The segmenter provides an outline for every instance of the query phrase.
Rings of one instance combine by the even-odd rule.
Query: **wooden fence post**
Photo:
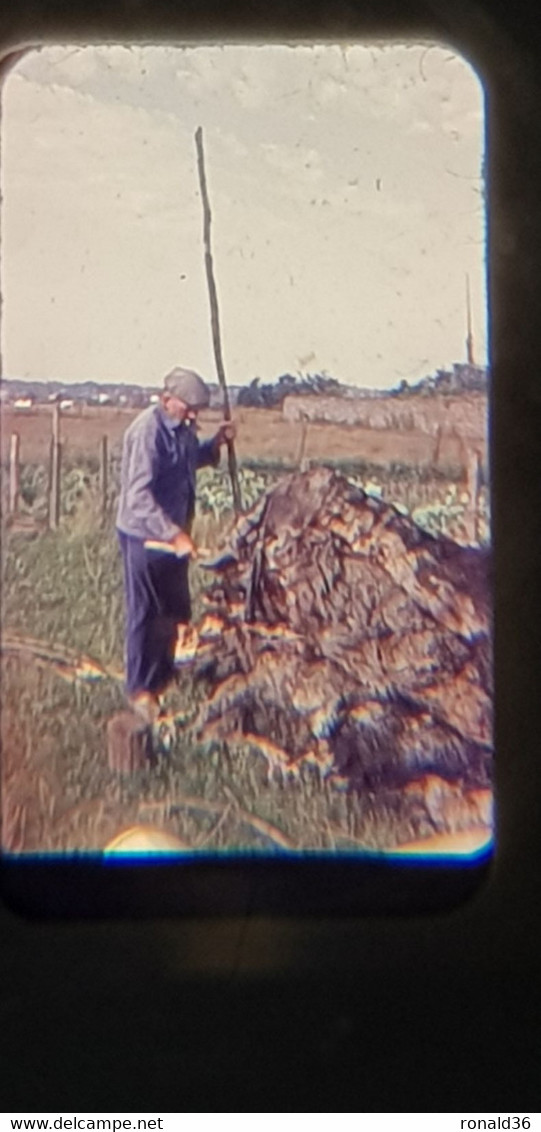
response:
[[[49,529],[57,529],[60,519],[61,487],[61,450],[60,427],[60,406],[57,401],[53,408],[50,465],[49,488]]]
[[[11,434],[10,451],[9,495],[8,512],[13,515],[17,514],[19,503],[20,475],[20,437],[18,433]]]
[[[466,489],[469,499],[468,508],[469,512],[468,521],[468,533],[474,543],[478,541],[479,531],[479,499],[481,480],[481,459],[480,454],[476,449],[472,452],[468,453],[466,477]]]
[[[308,419],[306,415],[302,415],[301,420],[301,424],[300,439],[296,459],[296,466],[301,472],[305,470],[305,455],[308,431]]]
[[[99,481],[101,501],[101,509],[102,519],[105,520],[107,513],[108,485],[108,439],[107,435],[103,435],[100,444],[100,464]]]
[[[439,423],[436,429],[435,442],[432,459],[433,466],[436,470],[439,467],[441,452],[443,433],[443,426]]]
[[[155,762],[155,757],[152,740],[152,728],[141,719],[135,712],[126,710],[115,713],[108,721],[106,729],[107,737],[108,761],[110,770],[121,775],[131,775]]]

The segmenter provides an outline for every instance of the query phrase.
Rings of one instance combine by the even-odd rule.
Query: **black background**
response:
[[[5,0],[0,15],[0,40],[5,50],[43,41],[125,41],[362,38],[369,35],[437,38],[455,46],[482,70],[488,91],[489,238],[493,384],[492,443],[495,554],[498,853],[489,879],[475,897],[454,912],[415,917],[283,918],[251,914],[228,919],[103,920],[96,922],[27,922],[2,908],[0,1045],[3,1053],[1,1097],[5,1111],[226,1111],[536,1112],[541,1107],[540,750],[541,431],[541,119],[539,39],[535,7],[525,3],[368,3],[261,4],[164,3],[160,0],[97,3],[85,10],[73,0],[53,3]]]

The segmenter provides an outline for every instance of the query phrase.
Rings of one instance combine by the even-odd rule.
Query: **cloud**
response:
[[[320,178],[322,173],[321,164],[321,156],[318,151],[313,148],[297,146],[292,149],[284,144],[261,142],[259,148],[265,161],[271,166],[285,176],[293,175],[302,181],[315,181]]]
[[[409,134],[420,135],[424,135],[432,133],[434,127],[425,119],[415,119],[410,121],[405,131]]]
[[[264,105],[266,94],[265,90],[261,85],[250,81],[245,75],[241,75],[238,79],[234,80],[232,86],[232,91],[235,98],[239,105],[244,109],[252,111],[260,109]]]
[[[215,136],[222,150],[228,155],[235,159],[239,158],[244,159],[248,157],[250,152],[249,148],[241,141],[237,135],[229,131],[222,130]]]
[[[68,86],[72,84],[76,87],[84,83],[96,74],[98,64],[95,54],[83,48],[68,51],[60,57],[54,67],[54,81],[58,84],[64,83]]]
[[[98,48],[96,52],[98,58],[118,76],[131,82],[140,82],[143,73],[146,69],[144,49],[137,46],[108,45],[107,47]]]
[[[218,93],[224,85],[225,78],[223,65],[220,67],[220,62],[218,48],[206,52],[184,49],[178,53],[180,57],[180,66],[176,67],[174,74],[178,83],[192,93],[196,93],[201,96],[210,92]]]
[[[346,48],[122,48],[48,49],[30,56],[4,87],[4,203],[3,262],[6,365],[15,371],[146,380],[172,366],[179,353],[196,368],[213,371],[201,239],[201,213],[193,136],[195,125],[203,124],[226,359],[231,380],[246,380],[258,370],[270,379],[313,350],[318,362],[345,379],[360,380],[359,353],[370,359],[370,378],[381,385],[411,357],[427,357],[427,326],[437,318],[443,323],[452,361],[454,325],[459,350],[464,336],[455,308],[466,265],[481,287],[483,246],[467,243],[479,235],[483,216],[466,214],[479,201],[470,194],[479,159],[482,103],[468,67],[433,49],[420,61],[424,48],[371,49],[357,45]],[[370,311],[359,342],[359,310]],[[436,341],[439,362],[445,341]],[[438,281],[445,263],[445,287]]]
[[[340,81],[329,75],[317,84],[317,100],[323,105],[328,105],[334,103],[348,93],[348,87],[346,81]]]

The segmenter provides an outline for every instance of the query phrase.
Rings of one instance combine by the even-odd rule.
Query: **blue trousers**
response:
[[[169,683],[174,675],[174,653],[178,624],[189,622],[191,611],[188,576],[188,558],[178,559],[170,554],[145,549],[143,540],[118,532],[123,561],[126,610],[125,665],[127,693],[132,694],[140,691],[159,692]]]

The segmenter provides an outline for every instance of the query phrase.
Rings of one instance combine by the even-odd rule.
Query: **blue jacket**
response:
[[[219,452],[213,439],[200,443],[193,427],[187,423],[177,424],[157,404],[145,410],[137,416],[124,435],[121,475],[121,487],[116,526],[119,530],[130,536],[143,539],[171,540],[180,530],[189,531],[195,508],[196,469],[208,465],[218,466]]]

